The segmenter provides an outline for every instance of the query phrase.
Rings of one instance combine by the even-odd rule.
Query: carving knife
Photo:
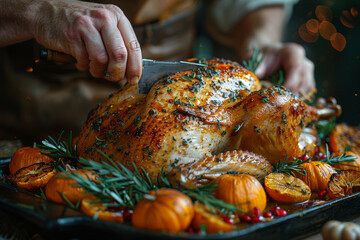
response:
[[[176,72],[190,70],[195,69],[200,67],[204,67],[208,66],[204,64],[182,61],[175,62],[167,61],[160,61],[147,59],[143,59],[143,68],[141,77],[138,83],[139,94],[147,94],[151,88],[160,78],[165,76]],[[64,53],[53,51],[47,49],[45,50],[41,50],[40,55],[40,59],[57,62],[68,63],[76,63],[76,59],[69,55]]]

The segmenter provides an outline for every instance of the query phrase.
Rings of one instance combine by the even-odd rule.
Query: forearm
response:
[[[33,28],[33,19],[35,19],[36,12],[35,10],[37,3],[33,0],[0,0],[0,46],[8,45],[33,38],[33,34],[31,29]]]
[[[252,55],[252,51],[254,47],[260,49],[266,46],[271,45],[280,45],[281,43],[284,19],[284,7],[280,5],[276,5],[272,6],[268,6],[254,10],[246,15],[236,24],[232,30],[233,38],[233,46],[238,53],[241,59],[248,59]]]

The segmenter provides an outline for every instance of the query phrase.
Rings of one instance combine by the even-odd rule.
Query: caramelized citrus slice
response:
[[[22,168],[27,167],[33,164],[38,163],[44,162],[45,163],[49,163],[54,161],[55,160],[48,156],[43,154],[48,152],[41,151],[39,148],[25,147],[22,148],[18,149],[13,155],[9,164],[9,170],[11,174],[15,174],[16,172]]]
[[[65,204],[69,201],[74,204],[75,204],[80,200],[86,197],[92,196],[88,193],[85,193],[85,189],[75,180],[70,177],[67,173],[63,172],[59,172],[50,180],[46,187],[45,192],[47,199],[58,203]],[[98,181],[95,179],[99,176],[90,170],[81,169],[77,169],[79,170],[69,172],[73,174],[76,173],[80,175],[84,178],[88,179],[92,181]]]
[[[349,169],[360,171],[360,155],[355,153],[356,152],[351,151],[347,151],[346,154],[348,156],[354,156],[357,158],[352,162],[341,162],[338,164],[334,164],[333,167],[338,169],[345,170],[351,170]],[[334,155],[338,156],[341,156],[344,152],[340,152],[340,153]]]
[[[284,173],[271,173],[265,177],[265,189],[269,196],[273,199],[278,202],[287,203],[297,203],[306,201],[310,199],[311,195],[311,190],[309,186],[304,182],[300,179]]]
[[[343,197],[360,191],[360,171],[352,170],[343,170],[345,171],[341,171],[338,175],[337,173],[332,175],[329,181],[328,186],[328,192],[331,199],[333,199]]]
[[[194,210],[195,214],[193,219],[191,225],[194,230],[200,230],[202,225],[206,225],[207,226],[206,231],[208,233],[229,232],[234,230],[234,226],[232,224],[228,223],[225,222],[222,217],[211,212],[210,209],[203,204],[201,203],[195,203],[194,206]]]
[[[97,218],[100,219],[115,222],[121,223],[124,221],[123,212],[121,209],[117,210],[113,208],[109,207],[103,205],[103,203],[96,203],[100,200],[99,199],[95,197],[90,197],[82,199],[81,203],[80,208],[84,213],[90,216],[98,215],[97,216]]]
[[[335,127],[331,132],[329,136],[329,140],[330,140],[329,144],[333,152],[336,153],[344,151],[347,146],[351,148],[351,151],[355,152],[356,154],[360,155],[360,130],[358,127],[348,126],[347,124],[343,123],[335,126]]]
[[[19,188],[27,190],[33,190],[41,188],[45,186],[48,182],[54,175],[56,171],[53,165],[53,164],[46,163],[42,162],[43,163],[36,163],[31,165],[27,167],[22,168],[15,173],[11,178],[11,179]]]

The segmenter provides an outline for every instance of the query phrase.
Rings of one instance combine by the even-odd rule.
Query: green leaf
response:
[[[189,77],[185,76],[180,77],[186,81],[191,82],[192,81]]]

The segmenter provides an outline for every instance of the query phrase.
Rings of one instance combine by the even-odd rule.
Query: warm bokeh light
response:
[[[333,34],[337,32],[336,29],[336,28],[331,22],[327,21],[324,21],[320,23],[319,28],[319,32],[322,37],[328,40],[330,40],[330,38]]]
[[[298,33],[302,40],[306,42],[311,43],[316,42],[318,39],[319,35],[318,33],[314,33],[307,30],[306,24],[302,24],[299,28]]]
[[[331,44],[333,47],[335,49],[340,52],[345,48],[346,44],[346,40],[344,36],[340,33],[334,33],[330,38]]]
[[[37,59],[33,61],[36,63],[39,63],[40,61],[41,60]]]
[[[315,12],[316,17],[321,21],[331,21],[333,16],[332,12],[329,7],[322,5],[320,5],[316,7]]]
[[[32,67],[28,67],[26,70],[26,72],[30,72],[28,73],[33,72],[33,68]]]
[[[349,11],[345,10],[343,11],[342,12],[340,18],[341,23],[345,26],[349,28],[354,28],[355,24],[355,17],[353,17],[351,13]]]
[[[355,8],[351,8],[351,10],[350,11],[352,16],[357,17],[358,16],[358,12]]]
[[[313,33],[318,33],[319,29],[319,21],[315,19],[311,19],[306,22],[306,26],[307,30]]]

